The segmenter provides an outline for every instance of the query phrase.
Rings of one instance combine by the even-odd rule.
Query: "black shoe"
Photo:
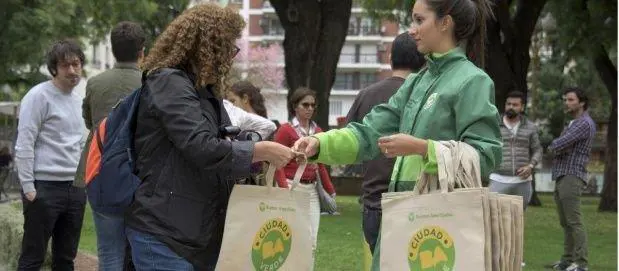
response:
[[[544,266],[553,270],[559,271],[563,271],[570,267],[572,263],[563,261],[558,261],[552,264]]]

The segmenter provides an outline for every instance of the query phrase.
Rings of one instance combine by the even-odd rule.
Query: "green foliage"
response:
[[[531,85],[529,96],[533,104],[528,111],[530,117],[542,121],[540,139],[545,146],[553,139],[559,136],[568,118],[563,112],[564,108],[561,98],[561,90],[568,86],[578,86],[584,88],[589,98],[589,112],[595,121],[605,121],[609,119],[611,106],[610,96],[608,91],[599,77],[598,73],[591,60],[588,46],[591,38],[602,39],[598,34],[587,34],[592,28],[597,20],[589,20],[587,10],[578,10],[574,3],[579,1],[566,1],[565,7],[551,0],[538,20],[537,30],[533,34],[531,46],[531,63],[528,81]],[[616,57],[616,46],[611,46],[611,51]],[[571,29],[572,34],[568,34],[565,29]],[[608,29],[600,29],[600,32],[608,32]],[[606,36],[601,43],[608,42]],[[569,10],[570,16],[565,15]],[[566,20],[572,17],[571,21]]]
[[[370,17],[377,18],[386,19],[399,22],[401,25],[406,26],[410,24],[411,20],[411,13],[414,2],[414,0],[359,0],[362,6]]]
[[[45,80],[45,76],[40,72],[45,61],[44,57],[46,51],[53,42],[65,38],[72,38],[82,42],[87,41],[94,43],[103,39],[113,26],[120,21],[129,20],[141,23],[147,32],[149,38],[154,39],[175,15],[186,7],[190,0],[137,0],[133,1],[119,0],[43,0],[31,1],[5,0],[0,2],[0,41],[0,60],[0,87],[6,84],[17,90],[28,89],[35,84]],[[10,94],[0,94],[4,100],[16,95]]]
[[[600,42],[608,49],[615,47],[615,58],[616,56],[617,26],[617,1],[609,0],[588,1],[578,0],[554,0],[548,2],[547,9],[553,16],[556,20],[556,30],[559,38],[558,45],[562,48],[566,49],[568,55],[587,55],[591,48],[592,43],[596,42]]]

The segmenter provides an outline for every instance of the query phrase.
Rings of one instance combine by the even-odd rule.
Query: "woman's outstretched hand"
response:
[[[314,156],[318,153],[319,149],[319,141],[317,138],[313,137],[302,137],[295,142],[293,148],[291,148],[295,151],[303,153],[308,157],[310,157]]]
[[[252,162],[264,161],[268,162],[277,168],[281,168],[287,165],[292,159],[297,157],[297,154],[294,153],[292,149],[288,147],[278,143],[269,141],[260,141],[255,144],[254,156]]]
[[[427,140],[420,139],[410,135],[402,133],[398,134],[382,137],[378,139],[378,145],[382,153],[387,157],[391,158],[399,156],[406,156],[416,154],[424,156],[426,155],[428,146]]]

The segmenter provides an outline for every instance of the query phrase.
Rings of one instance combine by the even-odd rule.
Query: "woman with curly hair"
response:
[[[158,38],[142,65],[142,69],[147,72],[140,99],[134,141],[136,153],[135,172],[142,182],[135,194],[135,199],[126,214],[126,232],[132,248],[132,257],[137,270],[214,270],[222,241],[227,204],[234,180],[249,176],[252,162],[266,161],[280,168],[287,164],[294,156],[290,148],[274,142],[226,141],[223,127],[231,124],[220,97],[226,87],[224,78],[228,73],[238,49],[235,44],[245,24],[242,18],[233,10],[220,7],[214,4],[197,5],[185,11],[171,23]]]

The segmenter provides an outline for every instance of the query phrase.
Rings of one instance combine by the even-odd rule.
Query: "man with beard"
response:
[[[490,191],[505,194],[522,196],[524,201],[523,205],[525,209],[532,195],[532,175],[535,167],[540,161],[542,157],[542,148],[539,141],[538,130],[535,124],[526,118],[523,113],[525,104],[525,95],[521,92],[514,91],[508,94],[505,105],[505,111],[500,126],[503,143],[503,160],[500,166],[490,176]]]
[[[64,40],[54,43],[47,55],[47,67],[53,78],[30,89],[21,102],[17,138],[15,150],[15,160],[22,189],[22,194],[24,221],[24,229],[21,254],[18,263],[18,270],[39,270],[44,260],[49,239],[52,238],[52,270],[73,270],[82,226],[86,197],[84,189],[72,186],[80,156],[85,128],[82,118],[81,98],[73,91],[80,81],[85,57],[79,45],[72,41]]]
[[[556,181],[554,195],[561,225],[564,232],[564,253],[559,261],[553,266],[554,270],[582,271],[587,269],[588,262],[587,255],[587,236],[581,219],[580,198],[587,179],[586,166],[588,162],[596,129],[595,123],[588,113],[588,99],[583,89],[573,87],[564,89],[563,98],[566,113],[573,118],[564,129],[560,136],[551,143],[549,150],[554,154],[552,173],[552,179]]]

